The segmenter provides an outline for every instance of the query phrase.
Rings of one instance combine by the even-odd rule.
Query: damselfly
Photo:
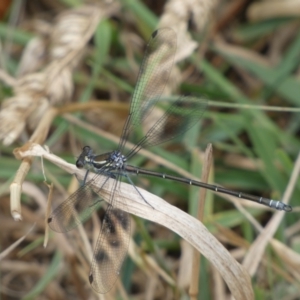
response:
[[[48,220],[49,225],[54,231],[65,232],[74,228],[89,218],[93,212],[104,202],[100,195],[110,178],[114,180],[110,195],[107,200],[108,204],[104,216],[100,233],[96,243],[89,278],[90,283],[95,290],[100,293],[106,293],[112,288],[117,278],[126,255],[130,236],[130,219],[126,209],[126,202],[116,205],[114,200],[115,196],[122,197],[122,192],[119,188],[119,182],[122,177],[134,185],[134,192],[138,193],[148,205],[152,206],[139,192],[130,179],[130,174],[138,174],[159,177],[209,189],[219,193],[223,193],[262,204],[278,210],[291,211],[292,207],[281,202],[258,196],[251,195],[226,189],[218,186],[212,185],[189,179],[158,173],[129,165],[127,161],[138,153],[140,149],[153,146],[174,138],[182,134],[197,123],[201,118],[207,106],[206,102],[180,96],[176,101],[164,103],[162,95],[166,84],[169,78],[174,61],[177,43],[176,34],[172,29],[165,28],[154,31],[148,43],[130,105],[130,111],[121,136],[117,150],[97,156],[89,146],[85,146],[76,163],[78,168],[86,168],[95,172],[94,178],[90,180],[85,179],[83,185],[63,203],[56,208]],[[167,105],[162,115],[141,138],[137,139],[134,147],[126,152],[125,145],[131,135],[139,136],[141,125],[146,121],[154,107],[162,104]],[[96,191],[92,187],[97,176],[103,176],[102,183]],[[168,124],[168,130],[164,127]]]

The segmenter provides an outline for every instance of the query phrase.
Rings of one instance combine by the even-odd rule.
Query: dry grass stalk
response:
[[[86,45],[93,34],[101,18],[105,18],[115,10],[118,6],[112,5],[106,8],[104,7],[86,6],[63,13],[57,20],[50,39],[51,48],[50,57],[51,62],[47,65],[43,71],[29,74],[22,63],[22,71],[25,75],[16,80],[14,87],[15,94],[16,96],[6,100],[0,113],[0,140],[2,139],[4,144],[8,145],[15,141],[27,126],[32,129],[36,128],[28,143],[38,143],[42,144],[45,140],[53,120],[57,113],[53,106],[62,105],[69,99],[73,91],[72,71],[79,61]],[[20,197],[23,181],[31,165],[31,160],[28,158],[23,161],[11,186],[11,211],[12,215],[15,220],[22,220],[21,213]]]
[[[283,1],[278,0],[274,1],[266,1],[256,2],[249,6],[247,13],[248,18],[253,21],[260,21],[268,19],[283,17],[299,17],[300,13],[300,2],[297,0],[287,0]]]
[[[243,264],[252,276],[256,273],[259,264],[265,252],[266,247],[276,232],[281,223],[283,218],[285,214],[283,211],[277,211],[264,229],[260,229],[261,233],[252,244],[244,260]],[[297,181],[300,170],[300,154],[299,154],[294,166],[294,167],[289,183],[285,192],[283,196],[283,202],[287,203],[291,197],[292,193]]]
[[[49,228],[48,223],[47,221],[51,212],[51,208],[53,193],[53,188],[54,186],[52,182],[49,186],[49,184],[45,183],[49,189],[49,192],[47,202],[47,206],[45,216],[45,233],[44,242],[43,246],[46,247],[48,242],[49,236]]]
[[[272,245],[277,254],[282,260],[287,268],[287,269],[293,278],[292,280],[288,280],[292,283],[294,278],[298,283],[300,279],[300,254],[297,252],[293,250],[277,240],[273,239],[272,238],[271,243]]]
[[[26,238],[31,232],[35,226],[35,224],[34,224],[27,233],[16,241],[6,249],[0,253],[0,261],[2,261],[5,257],[9,255],[9,253],[13,251],[20,243],[26,239]]]
[[[27,159],[23,159],[21,164],[10,187],[11,196],[10,200],[11,206],[11,214],[15,220],[22,220],[21,211],[21,206],[20,202],[22,187],[22,185],[27,174],[30,169],[32,161],[30,157],[25,158]],[[44,118],[38,124],[38,126],[32,135],[28,143],[22,147],[26,148],[32,144],[30,143],[43,143],[46,137],[53,120],[57,113],[56,109],[49,108],[46,112]]]
[[[212,283],[214,287],[213,292],[213,299],[224,300],[225,300],[228,298],[224,295],[226,295],[226,286],[220,275],[220,273],[215,269],[217,268],[212,267],[212,275],[213,281]]]
[[[199,270],[200,270],[201,259],[200,252],[194,250],[193,255],[192,264],[191,283],[189,291],[190,296],[192,300],[194,299],[198,299],[199,287],[199,278],[200,274]],[[201,181],[206,183],[208,182],[210,170],[212,165],[212,146],[213,145],[209,144],[206,149],[204,157],[204,162],[202,170]],[[197,215],[197,219],[200,221],[204,220],[203,219],[205,202],[207,190],[205,189],[200,189],[199,198],[199,203]]]
[[[29,156],[28,158],[22,160],[21,166],[20,167],[17,172],[13,182],[11,183],[10,188],[10,195],[11,199],[10,204],[10,209],[12,216],[15,221],[20,221],[22,220],[21,207],[21,203],[20,198],[21,200],[22,185],[28,172],[29,171],[31,166],[32,160]]]
[[[120,189],[123,191],[122,195],[123,199],[115,198],[116,206],[121,205],[117,203],[125,198],[129,205],[125,207],[129,213],[133,214],[160,224],[174,231],[190,243],[208,259],[222,275],[233,295],[237,299],[253,299],[253,292],[250,279],[248,275],[241,266],[206,228],[203,224],[184,212],[173,206],[156,196],[142,189],[138,189],[145,199],[150,202],[154,209],[148,205],[133,191],[133,187],[125,183],[121,183]],[[45,151],[40,145],[32,145],[31,149],[27,149],[23,152],[22,148],[16,150],[15,154],[22,158],[29,156],[42,156],[46,159],[57,165],[68,172],[76,175],[80,179],[84,178],[86,171],[77,169],[74,165],[67,163],[58,157]],[[101,195],[104,199],[109,199],[111,183],[113,184],[114,179],[109,179],[107,186],[102,190]],[[97,179],[95,182],[95,189],[97,189]]]

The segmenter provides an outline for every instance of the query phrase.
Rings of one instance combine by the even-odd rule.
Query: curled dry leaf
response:
[[[170,36],[163,36],[166,42],[161,45],[164,47],[168,46],[175,50],[176,47],[176,53],[174,57],[174,64],[175,64],[185,59],[191,55],[198,46],[196,42],[192,40],[191,36],[188,32],[188,20],[195,15],[195,10],[199,13],[196,18],[193,19],[199,30],[203,28],[216,2],[214,1],[199,1],[189,0],[187,1],[175,0],[167,2],[157,28],[172,28],[177,36],[176,41]],[[161,89],[163,95],[169,95],[179,86],[182,79],[178,68],[174,67],[168,75],[168,79],[164,77],[164,72],[158,72],[154,74],[155,79],[153,80],[150,78],[147,89]],[[155,108],[149,115],[149,122],[143,125],[145,129],[149,128],[160,118],[163,113],[159,108]],[[198,15],[202,15],[201,21],[199,21]]]
[[[157,27],[162,28],[166,27],[174,29],[177,35],[176,42],[168,40],[167,36],[165,45],[170,44],[172,48],[176,48],[176,53],[174,59],[174,64],[175,64],[185,59],[191,55],[198,46],[196,42],[192,40],[191,36],[188,31],[188,20],[195,15],[195,10],[203,17],[199,23],[198,18],[194,20],[199,30],[203,29],[215,3],[214,1],[197,1],[191,0],[185,1],[177,0],[173,0],[166,3],[166,5]],[[163,77],[163,72],[160,74],[155,74],[156,79],[154,89],[157,89],[157,83],[163,85],[163,95],[170,95],[180,84],[182,80],[180,70],[174,66],[170,74],[166,85],[166,78]],[[143,125],[146,130],[159,119],[164,112],[160,108],[156,108],[149,114],[148,123],[144,124]],[[151,89],[151,79],[148,84],[148,88]],[[157,81],[157,76],[162,77]]]
[[[190,56],[198,45],[195,41],[192,40],[191,36],[188,31],[188,20],[192,20],[192,21],[196,26],[199,31],[203,30],[205,25],[207,24],[207,21],[211,15],[214,7],[217,3],[216,1],[198,1],[190,0],[186,1],[176,0],[168,1],[165,7],[164,12],[160,18],[159,27],[170,27],[174,29],[178,35],[178,48],[175,60],[177,62],[186,58]]]
[[[116,202],[121,201],[125,198],[127,202],[127,211],[130,213],[157,223],[162,225],[170,229],[178,234],[192,245],[208,259],[220,273],[231,291],[235,299],[253,299],[253,292],[250,277],[244,269],[206,228],[200,221],[168,203],[162,199],[140,188],[139,191],[143,196],[154,208],[145,203],[135,191],[133,186],[122,182],[120,188],[122,191],[122,199],[115,198]],[[83,179],[87,171],[77,169],[75,165],[70,164],[58,157],[46,151],[39,145],[34,144],[28,149],[24,149],[20,148],[15,150],[15,155],[20,158],[24,158],[28,156],[41,156],[50,161],[71,174],[75,174],[79,179]],[[103,199],[107,199],[114,179],[109,179],[108,183],[101,193]],[[100,180],[95,180],[95,189],[98,189],[97,182],[101,182],[101,178],[97,178]],[[93,175],[90,171],[89,175],[91,179]]]
[[[26,125],[26,121],[29,116],[36,108],[35,102],[33,102],[33,97],[27,94],[21,95],[7,99],[3,104],[2,109],[0,112],[0,138],[5,145],[9,145],[21,134],[24,129]]]
[[[41,69],[45,61],[47,55],[46,40],[42,37],[37,36],[31,39],[24,50],[18,67],[17,73],[17,77],[22,78],[24,75],[36,72],[37,70]]]
[[[160,20],[160,25],[167,24],[173,27],[174,25],[178,29],[183,28],[187,29],[188,25],[188,20],[192,21],[196,26],[198,30],[202,30],[207,23],[207,21],[211,15],[212,11],[214,7],[217,3],[217,1],[208,1],[202,0],[198,1],[192,0],[183,1],[179,0],[172,0],[168,1],[165,7],[165,10]]]

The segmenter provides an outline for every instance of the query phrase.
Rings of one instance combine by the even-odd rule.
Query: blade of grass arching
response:
[[[99,77],[99,75],[102,70],[104,64],[108,59],[109,50],[111,46],[111,24],[107,21],[102,21],[98,26],[95,33],[95,54],[93,57],[93,62],[91,63],[92,71],[92,75],[85,89],[80,97],[79,102],[87,102],[90,98]]]
[[[158,19],[156,15],[147,7],[141,1],[137,0],[122,0],[121,2],[123,3],[124,7],[133,13],[136,18],[137,25],[145,38],[149,39],[148,38],[157,25]]]
[[[252,73],[266,84],[272,87],[276,88],[279,94],[284,97],[293,104],[299,106],[300,104],[299,94],[300,90],[299,83],[294,77],[288,76],[292,70],[296,68],[299,63],[300,59],[299,52],[300,54],[300,35],[293,44],[288,52],[287,59],[282,61],[282,63],[276,68],[269,68],[257,63],[252,60],[248,60],[240,56],[236,53],[232,54],[225,50],[215,47],[213,48],[217,53],[221,55],[232,64],[242,68]],[[284,66],[281,72],[278,68]]]
[[[226,94],[227,94],[228,98],[240,104],[246,104],[250,105],[254,102],[249,99],[236,87],[224,76],[210,64],[205,60],[198,60],[196,55],[192,55],[190,59],[200,71],[204,73],[214,84]],[[255,109],[248,109],[239,111],[244,115],[242,116],[251,116],[255,119],[259,120],[261,124],[267,127],[272,131],[280,136],[281,143],[284,145],[288,145],[299,149],[299,141],[289,134],[283,131],[274,123],[268,118],[266,114],[259,110]],[[293,83],[293,87],[290,87],[295,90],[296,86],[296,80],[292,79]],[[237,55],[231,58],[233,61],[237,60]],[[293,99],[298,102],[300,101],[297,93],[297,99]],[[270,70],[269,76],[273,77],[274,76]],[[298,93],[300,88],[297,81]],[[253,67],[253,62],[251,66]]]
[[[193,62],[195,66],[199,71],[204,73],[208,78],[213,83],[227,95],[227,98],[231,100],[240,104],[246,104],[250,105],[254,102],[248,98],[221,73],[216,69],[207,61],[204,59],[198,60],[196,55],[192,55],[190,58],[191,62]],[[245,110],[240,110],[244,113],[252,116],[259,119],[263,122],[268,123],[268,125],[274,127],[273,123],[269,121],[268,117],[261,111],[256,109],[249,109]],[[233,64],[236,63],[237,58],[240,59],[237,55],[228,55],[226,52],[226,58],[231,60]],[[246,61],[253,68],[254,63]],[[295,102],[299,103],[299,99],[294,99]],[[268,74],[271,76],[269,73],[274,72],[270,70]],[[225,56],[224,52],[220,53]],[[295,84],[296,80],[292,79]],[[258,66],[257,64],[254,65]]]
[[[227,95],[229,99],[240,104],[246,104],[251,105],[253,102],[249,99],[235,86],[222,74],[216,69],[207,61],[203,59],[199,61],[196,56],[197,55],[192,55],[190,59],[201,72],[202,72],[216,85]],[[258,110],[246,109],[248,110],[240,110],[240,112],[246,116],[251,116],[258,119],[262,122],[267,123],[271,127],[275,126],[268,118],[264,113]]]
[[[227,135],[235,145],[238,152],[243,154],[250,159],[252,159],[252,160],[255,165],[254,155],[253,153],[241,140],[231,129],[233,127],[227,125],[224,121],[223,123],[219,118],[214,119],[215,123],[219,125],[219,128],[222,128],[223,131],[227,133]],[[236,177],[235,176],[235,172],[232,173],[230,169],[226,172],[226,176],[227,180],[231,177],[233,177],[233,181]],[[252,182],[250,181],[248,176],[239,179],[242,180],[247,181],[249,184],[251,189],[254,189],[253,185],[252,187]],[[245,118],[240,119],[244,124],[240,126],[246,129],[248,125],[248,123]],[[236,186],[239,188],[238,184]],[[237,182],[234,183],[237,184]]]
[[[60,268],[59,269],[60,262],[62,258],[62,254],[58,251],[56,251],[56,252],[49,267],[43,277],[39,280],[35,286],[23,299],[24,300],[36,299],[45,289],[46,287],[51,281],[58,273]]]
[[[239,26],[235,26],[231,32],[233,38],[238,40],[242,42],[248,42],[259,38],[263,36],[271,33],[275,30],[289,23],[291,19],[287,18],[282,18],[280,19],[271,19],[256,23],[246,23],[246,25]]]
[[[249,127],[248,125],[247,131],[251,140],[255,152],[262,161],[263,163],[263,167],[261,171],[265,178],[269,183],[272,187],[272,189],[280,191],[282,193],[284,189],[286,182],[281,174],[275,165],[275,151],[278,146],[278,137],[272,132],[262,126],[256,122],[249,122]]]

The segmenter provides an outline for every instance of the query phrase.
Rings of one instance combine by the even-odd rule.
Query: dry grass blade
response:
[[[35,223],[26,234],[20,238],[9,247],[0,253],[0,261],[4,259],[8,254],[9,256],[9,253],[13,251],[21,242],[25,240],[25,239],[31,232],[35,226]]]
[[[178,234],[192,245],[206,257],[222,275],[233,295],[237,299],[253,299],[253,292],[249,276],[241,266],[218,241],[206,228],[201,222],[177,208],[169,204],[162,199],[144,190],[138,189],[144,198],[154,207],[154,209],[149,206],[135,193],[132,186],[125,183],[121,183],[122,197],[125,198],[128,204],[127,208],[129,213],[133,214],[160,224],[172,230]],[[84,178],[86,172],[83,170],[79,170],[73,165],[67,163],[58,157],[45,151],[40,145],[33,145],[30,149],[23,152],[21,148],[15,150],[15,154],[23,158],[27,156],[42,156],[66,171],[76,175],[79,178]],[[100,192],[105,200],[110,193],[110,188],[113,183],[114,179],[109,179],[107,186]],[[97,187],[97,180],[95,180],[95,190]],[[115,200],[117,202],[121,200],[116,197]]]
[[[49,191],[47,203],[47,205],[45,219],[45,232],[44,243],[44,247],[46,247],[48,242],[49,236],[49,227],[47,221],[51,212],[51,206],[52,202],[53,190],[54,186],[53,183],[49,184],[48,185],[45,181],[46,186],[48,187]]]
[[[11,214],[15,220],[22,220],[20,200],[23,182],[27,174],[30,169],[32,161],[30,157],[23,160],[20,166],[10,187],[11,195],[10,201],[11,205]],[[29,143],[24,145],[23,148],[25,148],[32,143],[42,143],[44,140],[52,123],[53,118],[56,116],[56,109],[48,109],[42,120],[38,125],[31,138]]]
[[[253,297],[252,288],[261,299],[299,299],[300,260],[298,251],[300,222],[296,218],[300,188],[296,184],[291,201],[294,212],[283,217],[270,208],[224,194],[208,192],[204,220],[207,231],[201,223],[147,192],[142,192],[155,207],[155,211],[137,199],[132,199],[132,187],[122,184],[124,195],[130,205],[128,211],[163,224],[180,234],[182,238],[169,229],[135,217],[137,230],[132,230],[129,253],[116,284],[108,295],[94,294],[88,280],[89,269],[105,210],[97,211],[84,226],[65,235],[50,231],[47,249],[42,246],[47,218],[46,202],[52,210],[39,166],[41,158],[26,157],[18,162],[12,155],[12,149],[22,146],[22,152],[40,151],[31,144],[48,145],[57,156],[72,162],[82,146],[89,145],[100,153],[115,149],[128,113],[129,99],[133,92],[146,41],[153,30],[171,28],[177,35],[177,49],[174,55],[174,66],[162,94],[192,95],[209,104],[199,125],[175,142],[149,151],[144,147],[131,163],[137,167],[197,180],[188,170],[196,170],[194,145],[204,150],[208,143],[214,142],[215,170],[210,183],[232,190],[281,199],[294,166],[300,145],[299,134],[300,127],[296,113],[300,111],[298,85],[300,41],[298,15],[299,0],[273,1],[241,1],[223,2],[214,0],[124,1],[17,1],[1,0],[6,3],[5,11],[0,10],[0,91],[2,98],[0,117],[1,167],[0,245],[2,250],[0,266],[0,298],[23,298],[29,292],[35,292],[39,282],[46,282],[32,298],[59,299],[177,299],[197,295],[196,288],[189,293],[188,287],[194,282],[201,300],[230,298],[245,299]],[[198,189],[186,185],[140,174],[131,178],[146,189],[195,216]],[[78,189],[78,179],[47,161],[45,166],[48,179],[54,183],[53,208]],[[135,132],[141,135],[167,110],[161,109],[179,98],[164,96],[164,102],[146,122],[140,122]],[[190,276],[192,266],[198,275],[199,268],[193,257],[193,253],[210,258],[201,262],[201,277]],[[147,82],[159,90],[167,78],[159,74]],[[159,138],[173,131],[172,119],[168,117]],[[59,159],[56,164],[73,174],[81,171]],[[58,158],[48,153],[35,152],[54,161]],[[125,149],[129,151],[135,146],[129,138]],[[34,222],[36,226],[30,234],[23,238]],[[215,239],[228,249],[230,256]],[[71,188],[70,177],[77,187]],[[10,196],[8,189],[13,179]],[[22,243],[12,245],[20,239]]]
[[[247,255],[244,260],[243,264],[252,276],[254,275],[265,251],[265,249],[270,240],[277,230],[283,218],[285,213],[277,211],[274,215],[265,228],[261,232],[254,243],[252,243]],[[288,186],[284,194],[283,201],[286,203],[291,196],[297,181],[300,168],[300,153],[295,163],[294,169]]]
[[[299,282],[300,278],[300,254],[294,251],[290,248],[276,240],[272,239],[271,243],[275,250],[287,267],[287,268],[291,274],[292,274],[295,279],[295,280]]]
[[[73,90],[72,71],[79,61],[84,48],[94,32],[99,22],[100,18],[104,18],[115,10],[117,6],[113,5],[108,7],[103,7],[85,6],[65,12],[58,18],[53,30],[51,38],[52,47],[50,56],[51,61],[43,72],[29,73],[18,79],[14,87],[16,96],[6,100],[3,105],[0,115],[0,140],[2,139],[4,144],[9,145],[21,134],[26,126],[35,130],[29,141],[42,144],[47,136],[48,131],[57,112],[53,106],[63,103],[69,99]],[[22,163],[11,186],[11,212],[14,220],[22,220],[21,212],[20,197],[22,183],[31,165],[31,161],[28,157]]]
[[[10,208],[11,214],[15,221],[20,221],[22,220],[21,207],[21,203],[20,199],[21,199],[22,184],[30,168],[32,161],[30,157],[29,157],[21,161],[23,162],[17,172],[14,180],[10,186],[10,195],[11,199],[10,204]]]
[[[198,289],[199,289],[198,285],[200,273],[199,271],[200,269],[201,257],[199,252],[194,251],[193,256],[193,261],[192,265],[193,267],[191,277],[191,284],[189,292],[191,299],[197,299],[198,297]],[[206,149],[205,154],[204,163],[201,177],[201,181],[207,183],[209,177],[209,173],[211,168],[212,162],[212,146],[213,145],[209,144]],[[204,211],[204,207],[207,189],[200,189],[199,202],[197,217],[198,220],[202,221],[203,219]]]
[[[191,41],[191,37],[187,32],[188,25],[187,20],[192,17],[192,21],[196,25],[199,31],[204,29],[204,28],[207,23],[207,21],[211,15],[214,7],[217,3],[217,1],[207,1],[203,0],[199,1],[190,0],[186,1],[176,0],[168,1],[165,7],[164,12],[160,19],[159,26],[160,27],[168,26],[174,28],[178,32],[182,42],[181,48],[187,48],[189,49],[195,47],[196,43]]]
[[[248,10],[247,14],[249,19],[253,21],[257,21],[269,19],[273,18],[298,16],[299,17],[300,2],[298,1],[292,0],[280,1],[276,0],[278,1],[268,1],[256,2],[251,5]]]

